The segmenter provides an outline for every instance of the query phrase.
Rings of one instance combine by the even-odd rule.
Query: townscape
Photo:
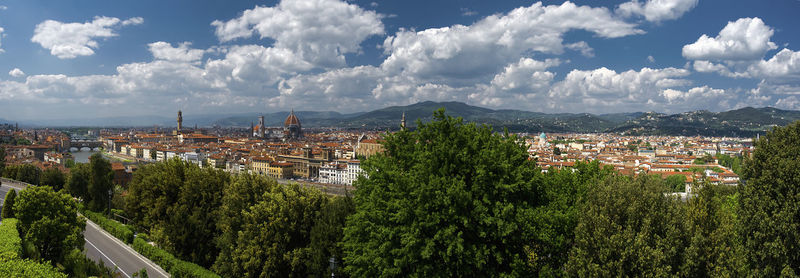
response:
[[[303,129],[300,119],[291,111],[281,127],[265,127],[263,115],[250,129],[187,128],[182,125],[182,114],[179,110],[176,128],[91,128],[84,134],[71,135],[56,129],[12,129],[0,131],[7,141],[26,140],[30,145],[8,145],[8,163],[33,163],[42,168],[59,167],[64,171],[67,160],[74,159],[69,152],[71,148],[102,148],[104,155],[112,160],[118,184],[127,184],[139,165],[177,158],[204,167],[210,167],[234,174],[246,172],[267,176],[274,179],[302,181],[322,187],[351,186],[362,171],[360,161],[384,150],[380,140],[385,132],[369,131],[343,131],[332,128]],[[618,172],[625,175],[656,174],[664,178],[675,175],[681,176],[686,186],[683,192],[697,179],[706,178],[714,184],[736,185],[740,179],[730,163],[723,165],[716,157],[723,155],[727,157],[739,157],[752,153],[752,138],[661,136],[625,136],[617,134],[542,133],[538,134],[516,134],[524,139],[530,156],[543,171],[574,166],[576,162],[590,162],[596,160],[603,165],[610,165]],[[405,114],[398,116],[398,128],[406,128]],[[341,187],[334,192],[343,191]]]

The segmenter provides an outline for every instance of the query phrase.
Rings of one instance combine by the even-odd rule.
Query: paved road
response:
[[[132,248],[103,230],[98,225],[88,220],[84,234],[85,242],[84,251],[87,257],[97,262],[103,261],[107,267],[113,269],[117,266],[117,270],[123,277],[130,278],[135,273],[145,268],[149,277],[170,277],[167,273],[154,263],[137,253]],[[7,192],[12,189],[21,189],[24,187],[4,182],[0,188],[0,205],[4,199]]]

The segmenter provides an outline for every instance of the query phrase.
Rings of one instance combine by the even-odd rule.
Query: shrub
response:
[[[0,277],[19,278],[33,277],[50,278],[64,278],[68,277],[67,274],[59,272],[57,269],[52,266],[48,262],[38,263],[36,261],[27,259],[23,260],[16,259],[8,261],[0,262]]]
[[[105,230],[124,242],[129,244],[133,242],[133,231],[127,226],[123,224],[113,220],[108,219],[101,214],[87,210],[83,210],[82,213],[88,218],[99,225]]]
[[[13,218],[5,218],[0,226],[0,261],[7,261],[17,259],[19,259],[22,252],[22,242],[17,229],[17,224],[18,220]]]
[[[160,266],[172,276],[177,278],[184,277],[211,277],[218,278],[220,276],[196,264],[178,259],[166,251],[156,246],[153,246],[141,238],[147,238],[147,234],[141,234],[133,240],[133,248],[142,255],[148,258]]]

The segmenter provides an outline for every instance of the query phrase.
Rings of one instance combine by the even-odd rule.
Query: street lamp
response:
[[[111,201],[113,197],[113,188],[110,188],[108,192],[109,193],[108,204],[108,211],[109,219],[112,219],[111,210]]]
[[[334,272],[334,271],[336,267],[336,261],[335,256],[331,256],[331,258],[329,260],[331,273],[331,277],[335,277]]]

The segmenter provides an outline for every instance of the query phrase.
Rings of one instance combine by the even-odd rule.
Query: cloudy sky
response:
[[[284,111],[288,109],[353,112],[426,101],[459,101],[485,107],[547,112],[581,112],[600,113],[636,111],[679,112],[701,109],[718,111],[747,106],[800,109],[800,0],[740,1],[706,1],[690,0],[537,2],[509,0],[393,1],[292,0],[251,2],[241,1],[68,1],[0,0],[0,118],[15,120],[150,115],[173,115],[178,108],[189,114]]]

